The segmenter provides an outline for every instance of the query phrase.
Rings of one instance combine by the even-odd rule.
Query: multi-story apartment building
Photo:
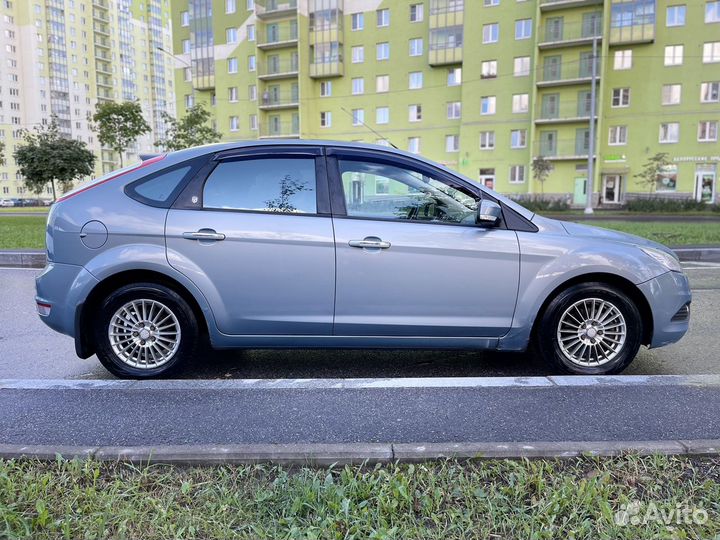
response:
[[[27,197],[32,195],[25,187],[11,154],[22,139],[22,130],[45,124],[55,115],[63,134],[86,142],[97,155],[96,170],[98,174],[117,168],[117,156],[101,148],[90,126],[96,103],[108,100],[139,100],[153,133],[141,138],[130,152],[153,151],[156,137],[164,135],[161,112],[175,110],[173,61],[157,47],[171,49],[170,0],[0,0],[0,138],[5,144],[5,165],[0,167],[0,198]]]
[[[670,196],[717,200],[720,105],[720,0],[172,0],[178,114],[197,100],[208,104],[225,139],[300,137],[389,143],[436,160],[502,192],[518,195],[541,192],[566,197],[578,206],[585,204],[589,154],[593,154],[594,193],[602,204],[613,205],[647,190],[634,176],[654,153],[666,152],[672,164],[664,170],[653,191]],[[540,155],[552,162],[553,169],[542,186],[531,174],[531,162]],[[591,121],[594,125],[594,149],[591,153]]]

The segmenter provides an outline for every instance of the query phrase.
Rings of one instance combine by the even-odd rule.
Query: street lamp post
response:
[[[192,65],[191,63],[176,55],[160,46],[157,46],[157,49],[167,55],[183,64],[192,70]],[[193,107],[196,103],[196,99],[195,90],[194,84],[192,78],[192,72],[190,81],[191,85],[191,92]]]

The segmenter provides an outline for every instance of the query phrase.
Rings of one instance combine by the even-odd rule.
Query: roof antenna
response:
[[[382,139],[387,141],[393,148],[399,150],[399,149],[396,145],[392,143],[389,138],[385,137],[380,133],[375,130],[368,125],[362,120],[359,122],[365,127],[378,136]],[[354,115],[344,107],[340,108],[349,115],[355,120],[356,119]]]

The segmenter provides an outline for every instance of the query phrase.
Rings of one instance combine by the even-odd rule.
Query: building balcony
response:
[[[539,96],[534,122],[538,125],[566,124],[571,123],[582,123],[587,124],[590,120],[590,99],[574,102],[568,101],[567,103],[560,101],[559,106],[557,103],[543,102]]]
[[[298,5],[297,0],[255,0],[255,13],[257,18],[261,20],[266,20],[277,19],[296,15]]]
[[[298,35],[297,26],[289,26],[278,27],[270,27],[265,29],[264,35],[258,35],[257,48],[263,50],[279,49],[289,47],[297,47],[298,41]]]
[[[435,48],[431,47],[428,52],[428,61],[429,65],[434,66],[458,64],[462,62],[463,54],[463,50],[462,46],[457,46],[455,47],[437,47]]]
[[[299,106],[299,96],[297,91],[293,92],[268,93],[270,95],[262,96],[258,101],[258,106],[260,110],[268,111],[290,109],[297,109]]]
[[[603,0],[540,0],[540,11],[550,11],[581,7],[586,7],[603,4]]]
[[[94,38],[94,44],[98,47],[100,47],[106,49],[110,49],[111,47],[110,40],[107,38],[100,35],[95,35]]]
[[[285,138],[300,138],[299,122],[286,122],[268,121],[260,124],[258,132],[258,138],[262,139]]]
[[[109,5],[107,1],[108,0],[92,0],[92,6],[95,7],[102,9],[109,9]]]
[[[109,24],[110,21],[109,16],[101,11],[94,9],[93,12],[93,19],[96,20],[100,21],[105,24]]]
[[[609,45],[626,44],[652,43],[655,38],[655,26],[652,22],[647,24],[636,24],[625,26],[619,26],[611,25],[609,33]]]
[[[287,60],[285,61],[275,61],[259,62],[257,74],[259,80],[274,80],[292,78],[297,78],[299,72],[297,60]]]
[[[539,156],[551,161],[579,161],[588,159],[589,149],[584,138],[572,139],[555,139],[551,141],[542,139],[542,132],[540,132],[540,139],[534,146],[534,156]]]
[[[593,20],[588,23],[572,24],[553,24],[550,20],[546,24],[544,30],[541,30],[541,35],[537,47],[542,50],[567,47],[584,46],[591,44],[596,37],[599,42],[602,38],[602,22],[598,20]]]
[[[576,62],[568,62],[564,67],[562,64],[554,65],[544,65],[538,74],[536,84],[538,88],[580,85],[589,85],[592,81],[591,61]],[[599,82],[601,70],[600,62],[598,60],[597,73],[597,79]]]
[[[341,25],[325,25],[327,26],[311,27],[309,33],[309,44],[312,46],[324,43],[343,43],[343,30]]]
[[[341,57],[334,58],[331,58],[321,62],[310,62],[310,77],[315,78],[333,77],[344,76],[344,65]]]
[[[93,23],[93,29],[95,33],[100,34],[104,36],[110,36],[109,28],[107,26],[103,24]]]

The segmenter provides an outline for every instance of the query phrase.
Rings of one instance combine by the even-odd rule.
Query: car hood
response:
[[[620,242],[637,246],[654,248],[665,252],[677,258],[677,256],[671,249],[664,245],[639,236],[598,227],[571,222],[554,220],[560,223],[567,233],[572,236],[583,237]]]

